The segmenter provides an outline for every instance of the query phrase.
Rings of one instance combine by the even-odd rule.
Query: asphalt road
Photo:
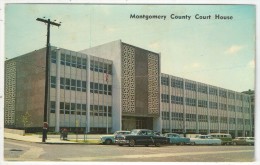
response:
[[[254,146],[184,146],[175,146],[177,145],[156,147],[152,146],[147,147],[143,146],[130,147],[126,146],[108,145],[90,145],[68,144],[52,144],[32,143],[6,139],[4,141],[4,161],[69,161],[78,162],[76,161],[85,162],[254,162]]]

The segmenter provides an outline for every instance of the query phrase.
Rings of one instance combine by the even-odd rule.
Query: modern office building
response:
[[[250,108],[250,97],[249,95],[169,75],[160,73],[160,54],[130,45],[122,42],[119,40],[78,52],[52,47],[50,53],[50,66],[49,71],[50,75],[48,116],[49,130],[58,131],[64,127],[68,128],[72,131],[76,129],[86,132],[113,132],[117,130],[130,130],[136,128],[146,128],[164,132],[195,133],[225,132],[230,133],[234,136],[252,135],[252,120]],[[46,60],[45,62],[46,49],[44,48],[19,57],[6,61],[5,66],[5,127],[20,128],[26,127],[33,129],[41,129],[43,123],[45,68]]]

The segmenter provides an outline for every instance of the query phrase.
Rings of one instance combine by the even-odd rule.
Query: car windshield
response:
[[[132,130],[130,134],[135,135],[137,135],[139,131],[137,130]]]

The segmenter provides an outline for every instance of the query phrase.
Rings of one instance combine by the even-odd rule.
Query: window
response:
[[[52,51],[51,54],[51,61],[52,63],[56,63],[57,58],[56,51]]]
[[[198,86],[198,92],[207,94],[208,92],[207,86],[199,85]]]
[[[173,112],[172,113],[172,120],[176,120],[183,121],[183,113]]]
[[[189,98],[186,98],[185,102],[186,100],[186,105],[192,106],[196,106],[196,99]]]
[[[64,102],[60,102],[60,114],[64,114]]]
[[[98,83],[94,83],[94,93],[98,93]]]
[[[209,87],[209,93],[210,95],[214,95],[217,96],[218,94],[218,90],[215,88]]]
[[[243,107],[239,106],[237,106],[237,112],[243,112]]]
[[[76,106],[76,104],[75,103],[71,103],[71,114],[75,114]]]
[[[90,70],[93,71],[94,71],[94,61],[92,60],[90,60]]]
[[[71,65],[72,67],[76,67],[77,59],[76,61],[77,57],[76,56],[72,56],[71,59]]]
[[[229,124],[235,124],[235,118],[229,118]]]
[[[223,90],[219,90],[219,96],[222,97],[227,98],[227,92]]]
[[[110,64],[108,64],[108,74],[112,75],[112,65]]]
[[[208,101],[202,100],[198,100],[198,107],[202,107],[207,108],[208,107],[207,102]]]
[[[71,56],[67,54],[66,57],[66,66],[70,66],[71,64]]]
[[[77,110],[76,114],[79,115],[81,114],[81,104],[77,104],[77,108],[76,112]]]
[[[198,115],[198,118],[199,122],[208,122],[207,115]]]
[[[82,81],[82,92],[86,92],[86,81]]]
[[[196,121],[196,114],[186,114],[186,121]]]
[[[227,117],[220,117],[220,123],[227,123]]]
[[[161,101],[167,103],[169,103],[169,95],[165,94],[161,94]]]
[[[170,119],[169,114],[169,112],[162,111],[162,120],[169,120]]]
[[[69,78],[65,78],[65,82],[66,84],[65,89],[70,90],[70,79]]]
[[[65,89],[65,78],[62,78],[61,76],[60,81],[60,87],[61,89]]]
[[[94,91],[94,83],[92,82],[90,82],[90,93],[93,93]]]
[[[182,106],[183,102],[183,97],[177,96],[171,96],[171,103],[177,104],[181,104]]]
[[[250,113],[250,111],[248,107],[244,107],[243,110],[244,108],[244,113]]]
[[[172,79],[171,82],[171,86],[177,88],[183,89],[183,81],[174,79]]]
[[[227,105],[225,104],[219,103],[219,106],[221,110],[227,110]]]
[[[97,68],[99,68],[99,72],[103,73],[104,69],[103,68],[103,63],[102,62],[98,62],[99,67]]]
[[[193,91],[196,91],[196,84],[187,82],[185,82],[185,89]]]
[[[214,109],[218,109],[218,105],[217,102],[211,102],[210,100],[209,104],[209,108]]]
[[[75,58],[77,59],[77,68],[79,68],[80,69],[82,65],[82,62],[80,57]]]
[[[51,77],[51,88],[56,88],[56,77],[52,76]]]
[[[61,63],[60,61],[61,65],[65,65],[65,54],[63,53],[61,53]]]
[[[82,58],[82,68],[85,69],[87,68],[87,59],[86,58]]]
[[[99,94],[103,94],[103,84],[99,84]]]
[[[108,85],[104,84],[104,93],[106,96],[108,91],[107,90],[107,86]]]
[[[233,105],[228,105],[228,110],[230,111],[234,111],[235,113],[235,106]]]
[[[50,113],[55,113],[56,106],[56,102],[55,101],[51,101],[51,109]]]
[[[235,99],[235,93],[228,93],[228,98],[231,99]]]
[[[108,106],[108,116],[111,117],[112,115],[112,107],[110,106]]]
[[[211,123],[218,123],[218,116],[210,116],[210,119]]]
[[[112,85],[108,85],[108,95],[112,95]]]
[[[77,91],[81,91],[81,81],[79,80],[77,80]]]
[[[245,119],[245,125],[250,125],[250,120],[249,119]]]
[[[244,124],[244,122],[242,118],[237,118],[237,124],[242,124],[240,125]]]
[[[169,86],[169,81],[168,77],[161,77],[161,85],[164,85]]]
[[[71,90],[76,90],[76,80],[75,79],[71,79]]]

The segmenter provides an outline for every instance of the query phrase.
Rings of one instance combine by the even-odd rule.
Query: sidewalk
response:
[[[31,142],[42,143],[42,140],[41,136],[27,135],[24,136],[16,134],[8,133],[4,133],[4,138],[17,140],[22,141]],[[45,143],[54,144],[69,144],[78,143],[73,141],[62,140],[58,138],[48,138]]]

